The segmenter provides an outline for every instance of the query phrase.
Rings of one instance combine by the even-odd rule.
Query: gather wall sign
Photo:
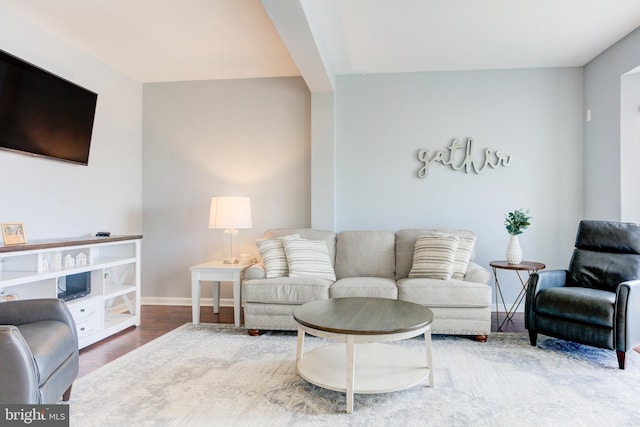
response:
[[[473,158],[472,154],[473,138],[468,138],[464,144],[461,144],[458,138],[454,138],[448,148],[437,150],[432,155],[430,150],[419,150],[417,157],[423,165],[418,172],[418,178],[426,178],[429,173],[429,169],[432,163],[439,163],[445,166],[449,166],[455,171],[463,171],[468,174],[471,171],[477,174],[481,173],[487,166],[493,169],[499,166],[505,167],[509,165],[511,160],[511,156],[498,150],[484,149],[484,161]],[[458,150],[464,150],[464,158],[458,161],[457,154]]]

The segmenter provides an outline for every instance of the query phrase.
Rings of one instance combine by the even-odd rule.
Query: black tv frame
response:
[[[0,49],[0,150],[10,151],[34,157],[43,157],[88,166],[98,95],[91,91],[4,51]]]

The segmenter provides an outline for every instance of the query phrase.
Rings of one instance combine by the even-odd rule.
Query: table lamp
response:
[[[212,197],[211,202],[209,225],[209,229],[224,229],[224,233],[229,235],[230,242],[228,256],[224,255],[224,264],[237,264],[239,261],[234,251],[236,250],[234,243],[235,236],[238,234],[238,229],[246,229],[252,227],[252,221],[250,203],[249,197]]]

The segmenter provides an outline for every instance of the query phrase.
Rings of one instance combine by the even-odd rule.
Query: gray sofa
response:
[[[315,300],[345,297],[380,297],[414,302],[430,308],[435,313],[431,332],[439,334],[468,335],[482,341],[486,340],[491,328],[491,288],[487,284],[491,276],[488,270],[473,262],[475,251],[471,253],[471,259],[462,278],[446,280],[420,277],[409,277],[412,267],[416,242],[420,236],[435,232],[475,237],[471,231],[443,229],[407,229],[393,233],[385,231],[346,231],[338,233],[311,229],[274,229],[266,231],[263,239],[271,239],[298,234],[301,239],[326,241],[329,258],[335,270],[335,279],[310,276],[266,278],[264,263],[255,264],[246,270],[242,286],[245,325],[251,335],[255,335],[261,330],[296,330],[297,326],[292,315],[297,306]]]

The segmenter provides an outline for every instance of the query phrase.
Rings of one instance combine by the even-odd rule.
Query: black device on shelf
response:
[[[91,272],[80,273],[64,276],[58,278],[58,298],[67,301],[86,296],[91,293]]]
[[[84,165],[88,164],[90,146],[97,100],[97,94],[0,50],[0,149],[61,160]]]

